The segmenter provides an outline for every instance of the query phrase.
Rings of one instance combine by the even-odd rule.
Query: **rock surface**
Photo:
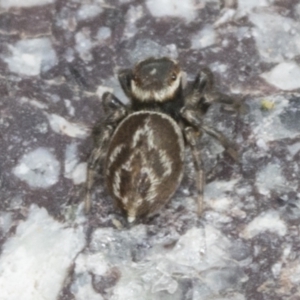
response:
[[[220,299],[241,300],[245,299],[300,300],[300,87],[299,81],[300,67],[300,5],[298,1],[208,0],[148,0],[144,1],[132,0],[0,0],[0,96],[0,300],[100,300],[104,299],[123,300],[153,299],[192,300]],[[191,80],[204,65],[210,67],[215,74],[216,84],[222,92],[245,99],[246,113],[238,115],[216,105],[204,120],[235,142],[239,150],[239,159],[235,163],[216,142],[204,136],[201,145],[207,171],[211,174],[205,189],[205,211],[199,219],[196,214],[194,172],[189,171],[177,193],[164,209],[130,228],[121,213],[115,209],[102,181],[95,187],[92,213],[86,217],[83,212],[81,190],[86,174],[86,160],[92,148],[90,129],[104,114],[101,105],[101,93],[112,88],[121,101],[128,102],[116,79],[117,68],[130,67],[136,62],[149,56],[169,56],[178,60]],[[192,163],[187,158],[187,170]],[[213,174],[208,171],[215,166]]]

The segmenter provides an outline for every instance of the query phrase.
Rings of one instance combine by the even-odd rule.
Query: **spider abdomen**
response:
[[[175,121],[170,117],[163,113],[148,111],[141,111],[130,114],[117,127],[111,139],[106,158],[106,181],[108,189],[118,205],[126,212],[129,221],[134,221],[137,217],[144,216],[157,210],[169,200],[176,190],[182,178],[184,161],[184,143],[181,130]]]

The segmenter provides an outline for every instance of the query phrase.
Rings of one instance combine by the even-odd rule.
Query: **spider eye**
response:
[[[174,72],[171,77],[171,78],[174,82],[177,78],[177,76]]]

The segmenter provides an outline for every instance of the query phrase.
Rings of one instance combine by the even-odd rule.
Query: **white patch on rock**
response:
[[[215,297],[214,295],[213,300],[247,300],[243,294],[239,293],[230,293],[231,294],[227,296],[223,296],[219,297],[217,296]],[[204,294],[198,293],[200,294],[196,294],[199,295],[198,298],[195,298],[194,296],[193,300],[201,300],[205,299],[201,296]],[[211,299],[209,298],[205,298],[206,300]]]
[[[72,62],[74,59],[74,50],[72,48],[68,48],[65,52],[64,56],[68,63],[69,61],[69,63]]]
[[[48,5],[46,4],[54,3],[55,0],[16,0],[0,0],[0,7],[4,8],[17,7],[24,7],[39,6]]]
[[[233,202],[233,199],[225,192],[231,192],[234,188],[234,187],[237,182],[237,180],[233,180],[229,181],[214,181],[210,183],[205,186],[205,202],[207,202],[207,205],[213,208],[214,210],[219,211],[228,211],[228,210]]]
[[[234,17],[236,13],[236,10],[234,9],[230,9],[224,9],[222,12],[220,17],[215,21],[214,26],[214,27],[218,27],[231,21]]]
[[[300,24],[298,21],[294,21],[292,18],[284,17],[280,15],[262,10],[261,12],[251,13],[249,17],[254,26],[252,30],[252,34],[256,42],[256,45],[261,57],[264,61],[273,63],[276,62],[280,63],[286,60],[290,60],[299,55],[300,49]]]
[[[84,300],[88,299],[95,300],[101,300],[104,298],[100,294],[95,291],[92,286],[92,279],[90,274],[92,273],[96,276],[100,276],[105,275],[109,268],[107,261],[102,253],[82,253],[76,258],[75,269],[75,280],[72,284],[71,288],[71,292],[76,296],[76,300]]]
[[[37,108],[42,109],[47,109],[48,107],[48,105],[44,103],[40,102],[35,99],[31,99],[26,97],[22,97],[19,99],[22,104],[24,103],[28,104],[27,103]]]
[[[292,90],[300,88],[300,66],[295,62],[290,61],[292,62],[285,62],[281,63],[276,66],[271,70],[268,72],[262,74],[261,77],[265,79],[267,82],[276,87],[283,90]],[[300,52],[300,48],[299,46],[299,50]]]
[[[292,156],[293,156],[299,152],[300,150],[300,143],[294,143],[294,144],[287,146],[287,148],[289,151],[291,155]]]
[[[77,185],[85,182],[87,177],[87,163],[79,163],[74,169],[72,173],[72,177],[73,183]]]
[[[102,99],[103,94],[107,92],[113,93],[114,91],[114,89],[110,87],[106,86],[101,86],[103,85],[99,86],[98,87],[96,91],[96,93],[100,100],[101,99]]]
[[[111,29],[108,27],[100,27],[98,31],[96,36],[97,40],[101,42],[102,40],[102,42],[111,37]]]
[[[95,17],[101,13],[103,11],[100,5],[92,4],[83,4],[77,12],[77,16],[78,20],[84,20],[91,19]]]
[[[248,12],[248,13],[252,11],[254,9],[258,9],[256,8],[268,6],[271,4],[266,0],[238,0],[238,8],[239,12],[245,13]]]
[[[148,300],[149,299],[150,300],[148,293],[146,297],[142,284],[136,281],[132,280],[134,275],[135,274],[128,274],[127,272],[127,276],[131,276],[124,282],[125,283],[119,284],[114,288],[114,293],[112,297],[111,296],[111,300],[125,300],[129,299],[134,300],[140,300],[141,295],[143,295],[143,298]]]
[[[58,181],[60,170],[60,166],[59,162],[55,157],[48,149],[44,148],[38,148],[28,153],[23,155],[18,164],[13,170],[14,175],[18,177],[20,180],[24,181],[29,185],[34,188],[47,188],[53,185]]]
[[[65,177],[73,180],[74,184],[80,184],[86,181],[86,176],[87,164],[85,163],[79,163],[79,159],[77,151],[77,147],[76,143],[72,143],[66,147],[65,156],[65,173],[64,175]]]
[[[129,231],[112,230],[111,228],[99,229],[93,233],[91,244],[93,253],[101,253],[105,258],[105,262],[117,266],[122,275],[114,288],[112,300],[126,300],[124,299],[139,300],[142,293],[144,299],[162,299],[162,295],[172,294],[172,299],[180,299],[181,291],[177,279],[179,273],[181,278],[195,278],[201,274],[201,288],[195,287],[194,291],[200,291],[207,296],[200,299],[207,299],[214,296],[221,291],[232,289],[238,282],[243,282],[248,279],[239,266],[230,259],[229,249],[231,246],[230,240],[214,227],[205,225],[205,228],[193,228],[188,230],[184,235],[180,236],[177,234],[170,232],[168,238],[177,240],[176,245],[170,249],[165,249],[163,246],[164,236],[159,237],[153,246],[148,249],[148,254],[143,260],[138,263],[132,262],[132,250],[138,241],[144,241],[147,236],[146,226],[141,224],[131,228]],[[103,265],[101,257],[99,265]],[[105,264],[104,269],[96,272],[104,272]]]
[[[160,57],[167,56],[175,59],[178,57],[178,53],[177,48],[175,44],[171,44],[164,46],[161,45],[157,43],[150,39],[142,39],[138,40],[134,49],[129,54],[129,59],[132,64],[134,64],[138,61],[144,60],[145,59],[151,56],[156,57]]]
[[[76,260],[75,271],[78,275],[84,272],[91,272],[94,274],[99,276],[103,275],[109,270],[110,266],[107,261],[105,257],[101,252],[96,252],[98,253],[87,253],[89,254],[84,253],[80,254]]]
[[[279,95],[277,96],[269,96],[265,98],[258,99],[258,102],[254,101],[251,105],[251,119],[253,119],[253,122],[251,122],[252,129],[252,133],[250,138],[258,140],[262,139],[265,143],[276,140],[287,138],[292,138],[298,135],[299,131],[295,129],[290,129],[286,128],[282,122],[281,116],[285,111],[290,104],[289,100],[283,96]],[[265,100],[270,101],[274,104],[273,108],[267,112],[261,110],[261,101]],[[273,129],[276,128],[276,130]]]
[[[269,147],[265,141],[266,140],[264,140],[261,138],[257,140],[256,143],[256,144],[258,147],[259,148],[264,151],[266,152],[269,151]]]
[[[75,48],[76,50],[79,54],[82,59],[87,62],[92,60],[92,56],[90,52],[93,47],[95,46],[92,40],[91,41],[90,30],[86,28],[83,28],[80,32],[76,33],[75,38],[76,43]]]
[[[126,26],[124,30],[123,37],[123,38],[127,39],[132,37],[137,33],[139,29],[136,26],[137,21],[143,16],[143,8],[140,4],[139,6],[131,6],[126,15]]]
[[[11,54],[3,57],[4,61],[8,64],[10,71],[16,73],[23,75],[32,76],[36,76],[40,74],[40,72],[45,72],[49,70],[57,64],[58,60],[55,52],[52,46],[52,41],[48,38],[37,38],[35,39],[27,39],[21,40],[17,42],[13,45],[8,45],[8,49],[10,50]]]
[[[257,174],[256,183],[256,185],[260,193],[261,194],[265,195],[269,195],[270,191],[274,190],[278,191],[282,190],[286,187],[286,183],[285,178],[284,178],[280,168],[280,165],[273,163],[269,163],[266,167]]]
[[[14,196],[14,197],[10,199],[10,209],[15,210],[19,209],[19,210],[24,207],[24,205],[23,200],[21,195],[18,195]]]
[[[204,230],[200,228],[192,228],[184,235],[180,237],[180,238],[176,245],[172,251],[166,255],[166,259],[167,259],[176,264],[192,267],[191,266],[197,267],[197,265],[201,265],[202,261],[202,256],[206,251],[207,246],[205,238],[206,236]],[[209,236],[209,239],[213,237]]]
[[[67,178],[71,178],[71,174],[75,167],[78,163],[79,158],[78,157],[77,145],[76,143],[72,143],[72,144],[67,145],[65,152],[65,169],[64,167],[65,172],[64,176]]]
[[[213,73],[214,72],[222,74],[223,77],[226,76],[226,72],[228,68],[228,66],[219,62],[213,62],[215,63],[211,63],[209,66]]]
[[[179,17],[184,19],[189,22],[193,20],[197,17],[197,9],[203,8],[204,4],[196,6],[195,1],[191,0],[180,1],[166,0],[146,0],[146,4],[151,13],[154,17],[163,17],[167,16],[174,17]]]
[[[282,262],[278,262],[274,264],[273,265],[271,269],[274,277],[276,278],[276,277],[278,278],[280,274],[282,267]]]
[[[101,294],[97,293],[93,287],[92,284],[92,275],[88,273],[83,273],[76,277],[71,286],[70,290],[73,295],[74,295],[76,300],[104,300],[104,299]]]
[[[192,48],[195,49],[200,49],[208,47],[215,44],[216,42],[217,37],[216,33],[214,29],[211,25],[206,25],[204,28],[192,37]]]
[[[75,110],[74,106],[73,106],[71,101],[67,99],[65,99],[64,102],[69,114],[72,116],[74,116],[75,112]]]
[[[89,133],[90,130],[82,124],[78,123],[73,123],[68,121],[64,118],[56,114],[47,114],[47,117],[49,121],[51,127],[53,131],[59,134],[82,139],[86,137]]]
[[[11,227],[13,222],[12,221],[12,213],[8,212],[0,212],[0,221],[1,235],[4,236],[5,236]]]
[[[294,7],[293,12],[295,12],[298,17],[300,17],[300,2],[298,5],[297,3]]]
[[[27,220],[20,223],[16,230],[16,234],[12,237],[4,244],[0,259],[0,280],[1,300],[15,300],[19,299],[26,300],[53,300],[57,299],[69,270],[70,267],[77,254],[84,247],[85,239],[82,227],[71,228],[67,228],[65,224],[56,221],[49,215],[45,209],[32,205],[29,212]]]
[[[270,210],[262,213],[255,218],[249,223],[241,234],[243,238],[250,239],[254,237],[259,234],[267,231],[275,233],[281,236],[285,235],[287,231],[287,227],[283,220],[281,219],[279,213],[274,210]]]

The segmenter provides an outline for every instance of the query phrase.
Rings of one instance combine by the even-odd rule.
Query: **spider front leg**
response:
[[[202,111],[202,113],[206,113],[206,112],[212,103],[219,103],[223,105],[229,106],[234,108],[235,110],[240,111],[242,107],[241,100],[231,97],[216,90],[214,86],[214,78],[213,74],[209,68],[203,68],[198,74],[195,79],[191,86],[190,90],[186,97],[186,104],[196,107]]]
[[[234,149],[232,145],[224,135],[216,130],[207,126],[202,125],[204,126],[201,127],[203,131],[204,131],[209,135],[217,140],[224,148],[227,153],[236,161],[238,160],[238,154],[236,150]]]
[[[133,77],[132,70],[130,69],[123,69],[118,72],[118,78],[121,86],[124,92],[128,98],[131,98],[132,94],[131,85],[131,81]]]
[[[217,140],[224,148],[227,153],[236,161],[238,157],[238,155],[236,151],[232,146],[232,145],[223,134],[208,126],[203,125],[202,122],[202,116],[200,112],[194,107],[183,107],[181,110],[181,116],[191,125],[195,128],[197,128],[203,131]]]
[[[84,204],[86,213],[89,213],[91,206],[91,191],[95,180],[95,176],[104,160],[106,154],[110,139],[113,133],[115,128],[120,121],[126,117],[128,111],[125,105],[117,98],[113,94],[109,93],[105,93],[102,98],[104,110],[108,114],[104,122],[100,122],[94,129],[94,135],[95,147],[90,156],[88,160],[87,173],[87,177],[85,187],[85,197]]]

